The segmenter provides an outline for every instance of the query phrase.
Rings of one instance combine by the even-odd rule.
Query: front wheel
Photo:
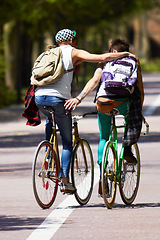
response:
[[[76,188],[75,197],[79,204],[83,205],[87,203],[89,200],[91,196],[93,188],[94,174],[94,166],[92,152],[89,144],[86,140],[82,139],[80,140],[82,141],[78,141],[73,151],[72,163],[71,168],[71,173],[72,183],[75,188]]]
[[[40,207],[44,209],[48,208],[52,205],[55,200],[58,188],[58,171],[57,156],[51,145],[48,141],[44,140],[39,144],[35,153],[35,155],[32,168],[32,173],[33,189],[36,200]]]
[[[112,142],[108,141],[107,141],[104,148],[103,152],[102,163],[102,170],[101,168],[102,174],[102,194],[104,201],[105,204],[108,209],[112,208],[113,205],[115,200],[116,193],[116,189],[115,172],[115,152],[114,147]]]
[[[137,194],[140,180],[140,156],[138,146],[139,145],[136,144],[132,145],[132,152],[136,158],[138,162],[136,165],[131,164],[127,164],[127,162],[123,159],[121,175],[121,181],[119,186],[121,198],[125,204],[130,205],[134,200]]]

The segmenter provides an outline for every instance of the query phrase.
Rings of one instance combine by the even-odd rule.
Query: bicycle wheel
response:
[[[115,179],[115,152],[114,147],[112,142],[108,141],[107,141],[104,148],[103,152],[102,163],[102,194],[106,207],[110,209],[113,206],[116,194],[116,187],[117,185]]]
[[[52,147],[52,146],[48,141],[44,140],[38,145],[33,163],[32,169],[32,173],[33,189],[36,200],[40,207],[44,209],[49,208],[53,203],[56,197],[57,192],[58,188],[58,175],[57,158],[56,154]]]
[[[94,174],[94,166],[92,152],[89,144],[86,140],[82,139],[81,138],[82,142],[78,141],[73,151],[73,154],[71,168],[71,177],[73,186],[78,190],[75,193],[75,197],[79,204],[84,205],[88,202],[91,196],[93,188]]]
[[[124,159],[122,165],[121,180],[119,188],[120,190],[120,194],[122,199],[125,204],[130,205],[134,200],[137,194],[138,189],[139,185],[140,177],[140,156],[138,146],[139,145],[135,144],[132,147],[132,151],[138,162],[136,165],[131,164],[127,164],[127,163]]]

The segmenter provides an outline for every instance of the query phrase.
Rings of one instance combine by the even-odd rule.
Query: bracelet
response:
[[[81,102],[81,101],[77,96],[76,98],[79,102],[80,104]]]

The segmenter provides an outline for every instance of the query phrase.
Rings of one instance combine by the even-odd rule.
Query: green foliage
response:
[[[6,65],[4,61],[3,52],[3,47],[1,42],[0,45],[0,107],[2,107],[15,103],[17,98],[16,99],[16,95],[15,91],[9,91],[9,90],[5,84],[4,76],[5,74],[5,69]]]
[[[154,6],[158,6],[160,0],[109,0],[60,0],[29,0],[25,1],[19,0],[1,0],[0,29],[0,40],[2,39],[3,27],[5,23],[13,20],[29,35],[32,40],[43,38],[43,33],[47,31],[54,35],[56,31],[62,28],[67,28],[74,29],[77,31],[80,41],[79,47],[89,50],[91,52],[95,52],[99,53],[108,48],[106,41],[106,36],[112,37],[110,33],[118,28],[120,20],[125,17],[127,20],[132,17],[132,13],[137,14],[141,11],[153,8]],[[4,55],[0,49],[0,106],[15,102],[17,97],[15,92],[9,92],[8,88],[5,86],[4,77],[4,71],[5,65],[2,56]],[[83,66],[80,75],[80,79],[81,85],[92,76],[93,71],[93,67],[87,67],[87,71]],[[142,68],[147,69],[152,65],[154,70],[158,64],[158,60],[157,63],[152,64],[142,63]],[[84,46],[84,42],[80,40],[85,38],[86,35],[87,37],[88,46]],[[115,21],[117,24],[113,25],[111,24]],[[85,78],[85,73],[87,73],[87,77]]]
[[[90,26],[96,26],[100,22],[104,20],[107,22],[115,20],[127,15],[129,16],[132,12],[136,12],[153,8],[157,3],[158,5],[159,0],[129,0],[114,0],[110,1],[102,0],[62,0],[29,0],[25,1],[17,0],[1,0],[1,5],[0,26],[3,26],[4,23],[14,19],[18,21],[28,23],[28,29],[33,38],[39,30],[44,31],[54,29],[54,28],[59,29],[68,26],[69,28],[73,28],[78,29],[79,33],[83,35],[86,29]]]
[[[146,59],[142,59],[140,60],[141,66],[142,73],[143,72],[150,72],[154,73],[156,72],[160,72],[160,58],[155,58],[157,59],[149,59],[151,60]]]
[[[17,99],[17,96],[16,91],[10,91],[6,86],[3,80],[0,77],[0,108],[6,106],[16,103]]]

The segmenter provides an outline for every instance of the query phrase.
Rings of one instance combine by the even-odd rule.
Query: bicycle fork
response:
[[[78,128],[77,126],[77,122],[74,122],[73,129],[74,129],[73,138],[73,147],[75,146],[75,142],[78,141],[80,142],[81,147],[84,161],[85,167],[85,171],[87,174],[88,170],[88,166],[87,163],[86,156],[83,143],[80,137],[79,136]],[[77,155],[75,160],[77,172],[81,169],[79,167],[78,164],[78,157]]]

